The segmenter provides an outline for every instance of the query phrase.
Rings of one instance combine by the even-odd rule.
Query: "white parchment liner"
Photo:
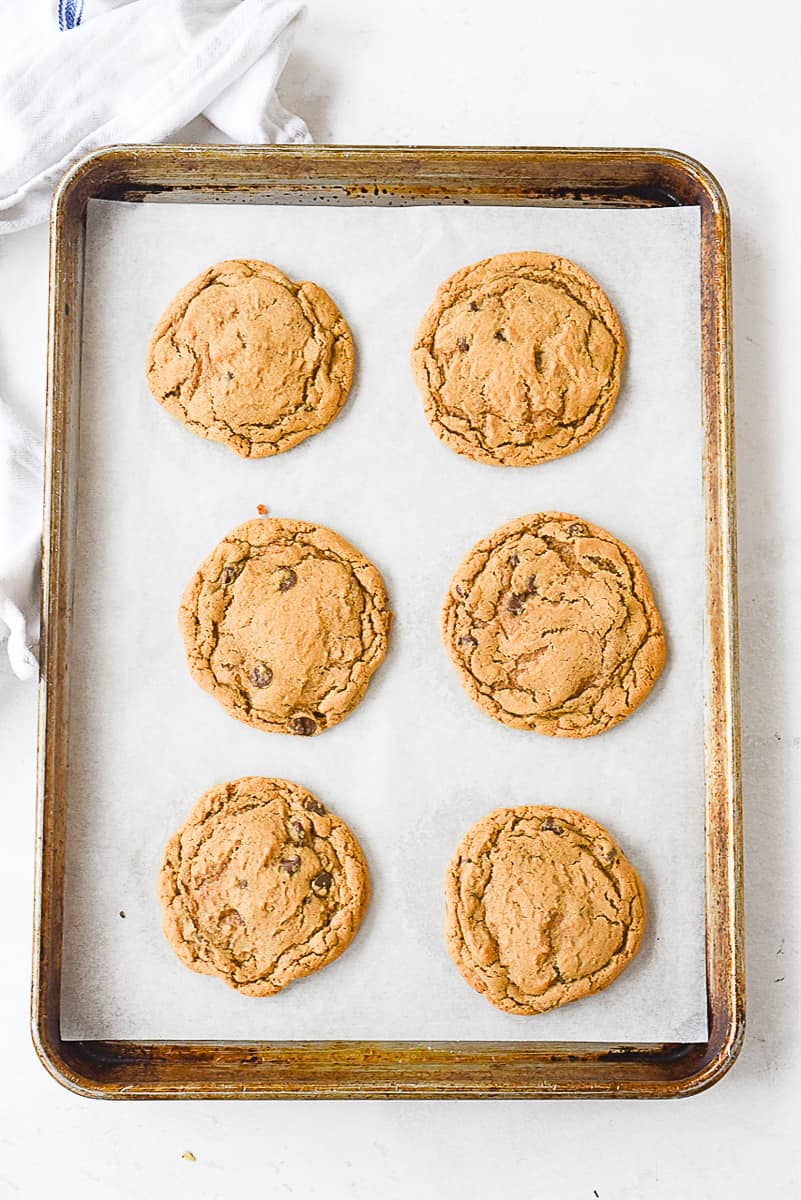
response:
[[[704,547],[701,484],[699,217],[697,208],[621,211],[451,207],[393,208],[91,203],[88,216],[83,328],[77,569],[73,639],[62,1029],[67,1038],[194,1039],[469,1039],[692,1040],[705,1038],[703,694]],[[474,542],[516,515],[547,509],[565,510],[606,528],[631,546],[646,566],[668,633],[668,666],[649,700],[617,729],[588,740],[555,739],[508,729],[484,716],[464,694],[439,637],[439,610],[454,567]],[[437,440],[426,424],[407,361],[414,331],[440,280],[486,254],[534,248],[572,257],[600,281],[618,310],[629,344],[620,398],[607,428],[589,445],[566,459],[526,469],[492,468],[458,457]],[[190,574],[227,530],[256,514],[257,503],[280,515],[327,524],[354,543],[383,572],[396,617],[390,651],[361,705],[344,723],[312,740],[260,733],[233,720],[190,680],[176,626],[177,601]],[[251,1000],[181,966],[161,935],[156,879],[163,845],[205,788],[248,773],[288,777],[312,790],[356,831],[370,864],[374,901],[353,946],[336,963],[273,998]],[[640,871],[649,899],[649,926],[638,958],[607,991],[540,1017],[499,1013],[464,983],[447,956],[443,940],[442,879],[450,855],[468,826],[495,806],[550,803],[581,809],[609,828]],[[156,320],[176,290],[208,265],[227,257],[262,258],[329,291],[351,324],[357,347],[357,378],[346,408],[327,430],[277,458],[249,461],[191,434],[152,400],[143,377],[146,346]]]

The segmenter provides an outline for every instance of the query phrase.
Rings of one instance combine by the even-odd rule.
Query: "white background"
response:
[[[4,822],[0,898],[4,915],[0,1009],[0,1196],[223,1197],[245,1187],[267,1197],[466,1197],[503,1194],[534,1200],[795,1196],[800,1176],[794,1103],[799,1091],[798,957],[799,869],[799,562],[797,322],[798,292],[797,41],[789,35],[790,4],[676,3],[669,9],[639,4],[501,5],[408,0],[401,8],[366,0],[313,1],[282,87],[285,102],[308,117],[316,141],[662,145],[695,154],[719,176],[733,209],[741,607],[749,1025],[745,1048],[729,1076],[701,1097],[677,1102],[103,1104],[73,1097],[50,1080],[33,1056],[28,1031],[34,795],[35,687],[0,674],[1,793]],[[0,242],[0,390],[32,422],[40,423],[45,371],[47,238],[41,228]]]

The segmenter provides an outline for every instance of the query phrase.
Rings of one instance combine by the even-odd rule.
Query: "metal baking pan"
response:
[[[721,1078],[738,1053],[744,1033],[742,857],[734,501],[729,213],[721,187],[703,166],[682,154],[658,150],[620,149],[125,146],[110,148],[86,158],[68,173],[56,193],[51,222],[49,341],[42,591],[43,626],[39,724],[38,831],[32,1006],[32,1036],[41,1061],[60,1083],[81,1094],[109,1098],[467,1098],[610,1097],[661,1098],[696,1093]],[[86,205],[90,199],[369,205],[464,204],[642,207],[692,205],[701,208],[702,373],[706,547],[706,697],[705,768],[707,1041],[637,1045],[537,1042],[176,1042],[66,1041],[60,1035],[60,1013],[67,758],[69,651],[75,518],[83,253]]]

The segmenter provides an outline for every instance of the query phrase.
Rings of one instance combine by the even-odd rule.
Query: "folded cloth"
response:
[[[59,0],[48,6],[30,5],[17,10],[14,23],[5,22],[0,65],[0,233],[13,232],[47,219],[53,189],[64,171],[86,153],[107,144],[161,141],[202,113],[233,141],[298,143],[311,141],[305,122],[283,109],[274,92],[287,58],[301,5],[294,0]],[[0,643],[6,638],[11,669],[23,679],[36,671],[34,649],[38,633],[37,566],[39,557],[42,449],[0,399]]]
[[[38,669],[33,650],[38,638],[38,587],[37,570],[40,552],[42,451],[39,441],[21,425],[4,401],[0,398],[0,641],[8,634],[7,653],[12,670],[21,679],[29,678]]]
[[[86,0],[83,6],[61,2],[48,27],[39,21],[17,27],[5,22],[0,80],[0,233],[12,232],[47,219],[53,187],[68,167],[89,151],[114,143],[161,141],[203,113],[234,142],[310,142],[305,122],[285,110],[275,98],[275,88],[288,56],[301,4],[294,0],[136,0],[117,6]]]

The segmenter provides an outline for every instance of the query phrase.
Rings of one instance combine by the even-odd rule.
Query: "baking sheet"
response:
[[[405,209],[91,202],[88,213],[84,296],[76,578],[71,653],[71,703],[61,1024],[63,1037],[150,1040],[320,1039],[689,1041],[705,1039],[703,672],[704,550],[701,475],[699,211],[435,207]],[[451,573],[470,545],[508,519],[540,509],[562,509],[602,525],[634,548],[649,575],[668,633],[668,664],[650,699],[617,729],[584,741],[553,739],[506,728],[484,716],[467,698],[440,642],[439,611]],[[438,283],[455,269],[488,254],[527,248],[564,253],[597,277],[618,309],[630,345],[621,393],[609,426],[591,443],[569,458],[527,469],[499,469],[471,462],[447,450],[429,431],[407,362],[415,328]],[[310,741],[260,733],[233,720],[189,679],[176,626],[177,602],[188,577],[220,536],[255,513],[260,502],[270,513],[330,524],[382,569],[396,616],[389,653],[358,710],[332,730]],[[283,775],[308,787],[354,828],[370,864],[374,898],[355,942],[336,963],[274,997],[255,1001],[183,968],[162,938],[155,885],[163,844],[208,786],[245,774]],[[442,935],[442,877],[451,853],[467,827],[494,806],[543,802],[580,808],[609,828],[638,868],[649,896],[649,925],[638,958],[607,991],[539,1017],[499,1013],[464,983],[447,956]],[[153,324],[177,288],[208,265],[226,257],[260,257],[328,289],[352,326],[358,349],[357,381],[345,408],[327,430],[276,459],[248,461],[190,434],[151,399],[144,380],[145,349]]]

